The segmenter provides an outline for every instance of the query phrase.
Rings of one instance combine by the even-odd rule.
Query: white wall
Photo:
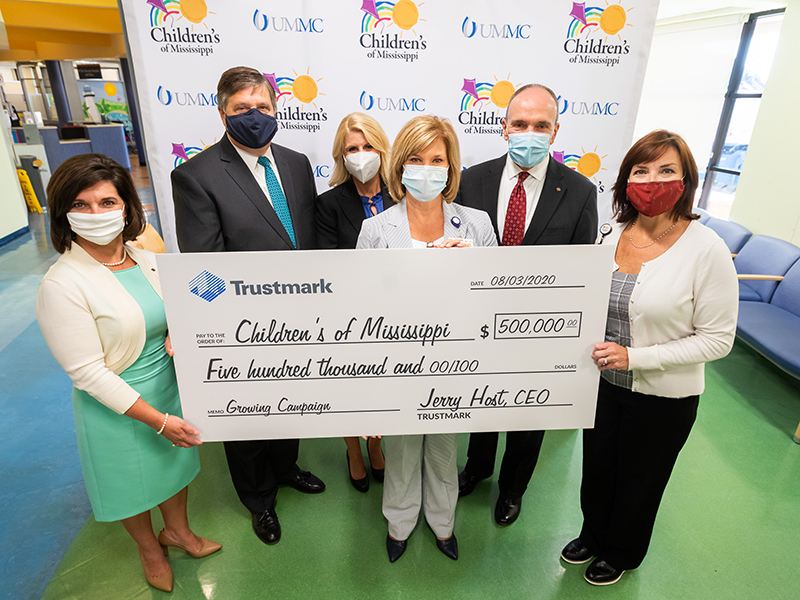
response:
[[[652,130],[665,129],[678,133],[685,138],[693,153],[700,172],[705,171],[710,155],[740,37],[743,18],[740,14],[666,24],[657,24],[651,50],[633,139],[637,140]]]
[[[800,53],[800,0],[790,0],[787,6],[780,37],[770,76],[766,84],[755,126],[742,170],[730,219],[742,224],[755,233],[771,235],[800,245],[800,186],[795,162],[800,134],[800,120],[797,113],[797,100],[800,96],[800,69],[797,64]]]
[[[0,239],[28,226],[27,210],[18,180],[12,152],[7,124],[3,123],[0,126],[0,190],[3,190],[0,194]]]

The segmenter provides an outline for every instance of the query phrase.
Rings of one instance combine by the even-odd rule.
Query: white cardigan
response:
[[[633,390],[645,394],[676,398],[701,394],[704,389],[704,363],[724,357],[730,352],[734,342],[738,311],[738,281],[729,250],[715,232],[693,220],[687,229],[671,248],[657,258],[642,264],[629,304],[629,314],[631,321],[631,345],[628,349],[629,367],[633,375]],[[618,224],[603,243],[617,245],[624,226]]]
[[[144,346],[146,336],[145,321],[141,308],[112,272],[87,254],[85,250],[73,242],[71,246],[48,271],[40,284],[37,300],[37,318],[44,337],[54,357],[72,380],[76,388],[87,392],[103,404],[120,414],[125,412],[138,400],[139,394],[118,375],[137,360]],[[125,244],[125,250],[139,265],[141,270],[157,294],[162,295],[153,253]]]

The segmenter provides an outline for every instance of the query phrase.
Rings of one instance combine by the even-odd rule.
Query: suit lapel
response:
[[[546,174],[541,193],[529,227],[522,241],[522,245],[534,245],[545,229],[553,215],[566,191],[566,186],[562,182],[562,178],[555,165],[555,159],[550,155]]]
[[[247,198],[257,209],[274,230],[282,237],[289,247],[293,247],[288,234],[279,219],[272,206],[257,183],[253,175],[249,170],[229,140],[226,135],[222,141],[220,159],[227,163],[226,171]],[[286,179],[281,179],[286,190]]]
[[[482,196],[484,204],[482,208],[489,215],[496,234],[499,238],[497,216],[498,197],[501,182],[502,174],[506,160],[506,155],[497,159],[490,161],[487,166],[487,175],[483,178],[482,187]]]
[[[389,248],[413,248],[405,202],[400,202],[391,212],[386,215],[386,221],[381,225]]]
[[[355,231],[356,235],[360,234],[361,227],[366,215],[359,195],[352,178],[343,184],[342,193],[338,199],[342,212]]]

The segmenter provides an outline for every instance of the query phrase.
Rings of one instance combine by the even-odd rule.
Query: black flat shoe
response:
[[[369,480],[366,475],[360,479],[355,479],[352,475],[350,468],[349,452],[346,452],[347,464],[350,481],[353,487],[358,491],[362,493],[366,493],[369,488]]]
[[[458,560],[458,549],[456,537],[453,533],[447,540],[442,540],[436,539],[436,545],[439,550],[448,557],[454,560]]]
[[[472,475],[465,470],[464,470],[458,474],[459,490],[459,497],[463,497],[467,496],[473,492],[478,483],[484,479]]]
[[[513,499],[509,497],[501,495],[497,501],[494,514],[497,524],[503,526],[508,526],[515,522],[519,516],[521,509],[521,498],[517,499]]]
[[[598,558],[587,568],[584,576],[587,582],[593,585],[600,586],[612,585],[620,579],[625,571],[616,569],[602,559]]]
[[[325,485],[318,477],[307,471],[298,470],[298,472],[284,483],[303,493],[314,494],[325,491]]]
[[[378,438],[368,438],[367,445],[368,455],[370,463],[370,469],[373,477],[377,482],[382,483],[384,482],[385,474],[385,468],[377,469],[373,466],[372,461],[371,455],[369,451],[369,446],[370,440]],[[379,447],[380,449],[380,440],[377,440]],[[385,463],[385,455],[384,457],[384,465]],[[383,456],[382,447],[381,452]]]
[[[561,552],[561,558],[566,562],[572,564],[584,564],[590,561],[593,555],[584,545],[580,538],[576,538],[567,544]]]
[[[393,563],[401,557],[405,551],[407,546],[407,540],[396,540],[387,534],[386,543],[387,551],[390,562]]]
[[[281,534],[281,529],[275,509],[268,509],[261,513],[256,513],[252,515],[252,526],[258,538],[266,544],[271,545],[275,544],[280,540]]]

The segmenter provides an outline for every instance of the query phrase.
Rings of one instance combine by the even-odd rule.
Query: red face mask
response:
[[[649,217],[658,216],[672,209],[683,194],[684,188],[682,179],[658,182],[628,182],[626,190],[627,198],[638,212]]]

